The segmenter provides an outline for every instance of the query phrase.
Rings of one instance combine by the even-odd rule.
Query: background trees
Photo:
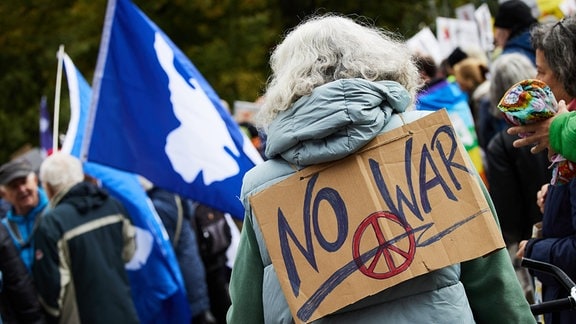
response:
[[[218,0],[157,0],[153,1],[133,0],[135,4],[167,34],[191,60],[222,98],[231,104],[235,100],[254,101],[262,92],[264,83],[268,75],[268,53],[285,32],[311,13],[339,12],[344,14],[365,16],[377,25],[399,32],[408,38],[427,25],[432,27],[436,15],[454,17],[454,8],[468,2],[464,0],[417,0],[413,1],[373,0]],[[90,84],[96,63],[107,0],[5,0],[0,2],[0,92],[0,163],[5,162],[16,150],[25,145],[38,146],[38,114],[41,95],[47,95],[50,112],[53,107],[57,65],[56,54],[61,43]],[[62,87],[60,128],[65,130],[69,117],[66,87]],[[497,0],[487,1],[491,7],[496,6]],[[477,7],[485,1],[472,1]]]

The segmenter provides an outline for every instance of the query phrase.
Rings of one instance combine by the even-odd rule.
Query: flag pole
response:
[[[53,152],[57,152],[58,150],[59,115],[60,105],[62,67],[64,54],[64,45],[60,45],[59,50],[57,56],[58,62],[56,82],[55,95],[54,107],[53,130]]]

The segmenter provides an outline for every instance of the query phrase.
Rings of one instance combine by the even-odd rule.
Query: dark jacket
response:
[[[32,278],[21,259],[17,250],[4,225],[0,223],[0,269],[2,276],[2,286],[0,296],[0,310],[2,321],[7,324],[14,323],[45,323],[44,316],[41,306],[38,300],[36,290],[33,284]]]
[[[535,155],[530,152],[530,147],[514,148],[512,144],[518,137],[514,135],[510,135],[504,130],[496,134],[489,143],[486,155],[487,163],[487,171],[490,195],[496,209],[504,239],[507,245],[531,238],[533,224],[542,220],[542,215],[536,203],[536,194],[543,184],[548,183],[551,177],[551,170],[548,169],[549,163],[545,152]]]
[[[196,316],[210,309],[210,303],[204,266],[198,248],[196,235],[191,226],[190,214],[191,212],[187,200],[181,199],[176,195],[160,188],[153,188],[147,192],[168,234],[173,246],[176,255],[186,288],[187,296],[191,307],[192,315]],[[181,212],[181,217],[179,217],[179,207]]]
[[[567,184],[561,185],[550,185],[547,193],[543,218],[542,238],[529,240],[526,246],[525,257],[552,264],[560,268],[571,278],[576,278],[576,178]],[[571,294],[552,275],[535,272],[534,273],[542,283],[542,301],[548,301],[565,298]],[[545,324],[567,324],[576,323],[576,311],[564,311],[545,314]]]
[[[95,323],[118,324],[138,323],[138,317],[133,303],[127,275],[124,266],[133,256],[135,249],[135,231],[122,205],[98,187],[90,183],[82,182],[74,186],[60,197],[53,197],[51,201],[51,209],[45,214],[35,235],[36,259],[33,269],[33,273],[43,306],[50,315],[60,318],[61,323]]]
[[[535,50],[532,46],[530,39],[530,34],[529,29],[527,29],[513,36],[507,41],[502,50],[501,54],[505,54],[516,53],[522,54],[529,58],[531,62],[535,65]]]
[[[493,105],[488,98],[481,98],[478,103],[478,116],[477,125],[478,141],[481,148],[486,152],[488,151],[488,145],[491,139],[497,134],[501,131],[506,129],[510,126],[503,118],[497,117],[492,114],[490,110],[492,109]]]

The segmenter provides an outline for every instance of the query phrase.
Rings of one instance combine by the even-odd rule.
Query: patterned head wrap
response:
[[[506,121],[512,125],[524,125],[550,118],[556,114],[558,107],[556,100],[549,86],[540,80],[532,79],[526,79],[515,84],[507,91],[501,99],[498,105],[498,109],[502,112]]]
[[[550,88],[543,81],[532,79],[528,79],[519,82],[514,85],[507,91],[499,102],[498,107],[503,114],[505,119],[509,124],[516,125],[524,125],[550,118],[556,114],[558,110],[558,106],[555,98]],[[551,160],[553,169],[551,183],[553,185],[562,185],[569,182],[576,177],[576,163],[567,160],[559,154],[554,154]],[[519,136],[524,137],[530,134],[521,133]]]

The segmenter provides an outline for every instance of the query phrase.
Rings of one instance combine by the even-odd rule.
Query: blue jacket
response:
[[[416,103],[416,109],[426,111],[436,111],[445,108],[448,113],[455,130],[466,149],[476,169],[485,182],[485,170],[476,130],[474,118],[468,100],[468,95],[460,89],[456,83],[449,82],[444,79],[439,79],[434,81],[425,89],[421,91],[418,95]]]
[[[360,79],[346,79],[329,83],[315,89],[311,95],[300,98],[290,109],[279,114],[269,127],[266,154],[270,159],[249,171],[244,179],[241,195],[246,210],[243,228],[230,283],[232,305],[228,313],[228,323],[292,323],[293,320],[257,221],[251,209],[249,198],[257,193],[295,173],[295,168],[337,160],[354,153],[379,134],[403,125],[399,115],[409,107],[408,93],[398,83],[387,81],[371,82]],[[535,323],[516,277],[507,250],[500,250],[488,256],[447,267],[416,277],[345,307],[335,313],[318,320],[313,323]],[[408,123],[423,116],[428,112],[409,112],[402,115]]]
[[[38,205],[25,215],[15,215],[13,207],[7,212],[6,216],[2,221],[7,228],[14,243],[19,252],[22,259],[26,267],[30,272],[34,259],[34,249],[33,234],[37,227],[42,214],[48,205],[48,199],[46,194],[43,189],[38,188],[38,194],[39,200]]]
[[[529,58],[535,66],[535,51],[531,44],[530,35],[529,29],[526,30],[514,36],[507,41],[502,50],[501,54],[505,54],[516,53],[522,54]]]
[[[427,88],[420,92],[417,98],[416,105],[416,110],[435,111],[445,108],[446,109],[455,128],[467,150],[478,146],[477,139],[472,111],[468,102],[468,95],[460,89],[459,85],[443,80],[439,80]]]

